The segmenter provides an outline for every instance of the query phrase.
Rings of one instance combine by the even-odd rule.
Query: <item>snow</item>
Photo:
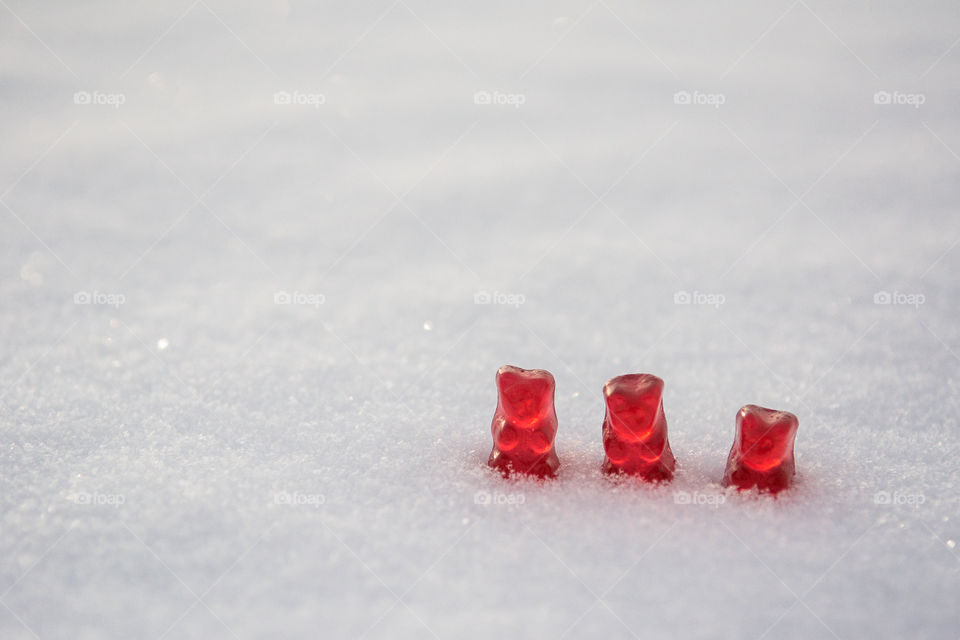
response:
[[[493,3],[469,7],[410,0],[319,6],[282,2],[69,3],[4,0],[0,9],[2,37],[0,221],[0,638],[525,637],[956,637],[960,631],[960,496],[957,381],[960,341],[957,91],[960,20],[951,2],[838,6],[819,1],[742,4]],[[668,487],[615,484],[601,477],[602,386],[611,376],[648,371],[666,379],[665,408],[679,472]],[[557,378],[559,476],[554,482],[504,481],[486,468],[497,366],[548,368]],[[719,488],[738,407],[749,402],[797,413],[797,485],[777,499]]]

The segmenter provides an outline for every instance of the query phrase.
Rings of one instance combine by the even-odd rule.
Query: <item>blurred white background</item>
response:
[[[956,637],[960,630],[958,371],[960,6],[949,2],[764,3],[492,2],[478,6],[408,0],[330,4],[205,0],[146,3],[0,1],[0,573],[0,634],[3,638],[524,637]],[[486,468],[496,368],[505,363],[552,370],[558,382],[560,476],[552,483],[506,482]],[[665,406],[679,473],[671,486],[613,485],[600,476],[603,382],[626,372],[652,372],[666,379]],[[719,485],[738,407],[750,402],[797,413],[797,486],[777,499],[727,493]]]

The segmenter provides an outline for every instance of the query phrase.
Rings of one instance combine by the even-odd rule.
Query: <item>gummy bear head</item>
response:
[[[537,369],[529,370],[507,365],[498,370],[496,378],[499,396],[499,404],[504,413],[515,423],[532,426],[535,422],[553,411],[555,383],[553,376],[548,371]]]
[[[739,410],[737,417],[737,440],[739,444],[740,458],[743,463],[754,470],[763,471],[775,467],[785,460],[793,456],[794,441],[798,425],[798,418],[792,413],[764,408],[754,405],[746,405]]]
[[[604,393],[609,421],[620,437],[629,440],[645,439],[651,432],[661,406],[664,383],[659,377],[649,374],[627,374],[610,379],[604,387]]]

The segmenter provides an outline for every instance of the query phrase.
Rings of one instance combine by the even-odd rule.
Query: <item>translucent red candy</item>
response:
[[[559,459],[553,445],[558,425],[554,404],[555,382],[553,376],[545,370],[527,370],[508,365],[500,368],[497,373],[498,404],[492,423],[493,448],[488,461],[489,465],[507,475],[512,472],[543,477],[554,476],[559,466]]]
[[[641,477],[653,481],[668,481],[672,479],[676,463],[668,442],[666,421],[662,406],[663,380],[651,374],[629,374],[616,377],[608,381],[604,387],[606,413],[603,425],[603,442],[606,454],[603,470],[610,473],[620,472]]]
[[[794,449],[795,436],[798,428],[798,419],[794,414],[765,408],[754,405],[745,405],[737,414],[735,439],[729,455],[723,481],[725,486],[733,485],[741,489],[756,487],[760,490],[776,493],[790,486],[795,472]]]

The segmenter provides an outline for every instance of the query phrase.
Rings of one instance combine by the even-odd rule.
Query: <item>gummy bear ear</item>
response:
[[[497,371],[496,378],[497,389],[504,390],[511,387],[516,384],[517,374],[506,367],[502,367]]]
[[[796,431],[798,424],[798,420],[793,414],[786,412],[780,412],[774,425],[774,428],[779,437],[783,440],[787,440],[793,437]]]
[[[743,435],[749,436],[753,436],[758,422],[755,416],[750,411],[747,405],[739,410],[736,420],[738,432]]]

